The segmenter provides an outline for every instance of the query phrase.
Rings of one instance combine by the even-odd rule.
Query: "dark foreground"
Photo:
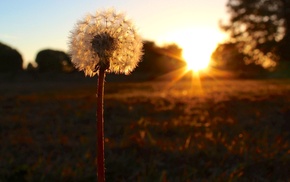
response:
[[[106,173],[107,181],[282,181],[290,181],[290,81],[285,80],[237,81],[208,81],[201,82],[201,88],[196,80],[193,85],[190,81],[171,84],[167,82],[123,83],[106,83],[105,109],[106,161]],[[93,82],[81,83],[50,82],[44,83],[12,83],[0,84],[0,181],[96,181],[95,157],[96,153],[96,123],[95,119],[96,103],[95,94],[96,86]]]

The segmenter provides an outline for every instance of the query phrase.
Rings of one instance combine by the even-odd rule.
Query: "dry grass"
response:
[[[106,83],[105,102],[106,167],[107,181],[289,181],[290,161],[290,80],[270,80],[250,81],[224,80],[216,81],[208,80],[201,82],[201,86],[187,82],[180,82],[173,84],[166,82],[124,83]],[[0,145],[0,181],[96,181],[95,167],[96,135],[96,124],[95,120],[96,102],[95,95],[96,87],[95,83],[38,83],[13,83],[0,85]]]

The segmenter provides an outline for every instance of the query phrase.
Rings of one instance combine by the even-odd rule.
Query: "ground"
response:
[[[170,82],[166,81],[144,82],[105,82],[105,140],[106,174],[107,181],[290,181],[290,80],[201,80]],[[81,82],[67,81],[34,81],[32,82],[8,82],[0,84],[0,181],[96,181],[96,169],[95,165],[96,147],[96,81]]]

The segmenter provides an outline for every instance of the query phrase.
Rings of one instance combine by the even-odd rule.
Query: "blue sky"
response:
[[[58,50],[67,51],[68,47],[67,43],[70,31],[74,28],[75,23],[89,13],[93,13],[97,10],[113,7],[119,11],[126,12],[127,16],[134,21],[141,35],[146,40],[152,40],[158,43],[174,42],[182,44],[182,40],[188,39],[185,37],[181,38],[184,30],[193,34],[199,34],[205,30],[209,30],[206,32],[213,32],[216,36],[213,41],[220,41],[221,37],[216,37],[223,34],[219,33],[218,21],[227,17],[225,6],[228,0],[140,0],[42,0],[0,0],[0,42],[8,45],[18,50],[23,57],[25,66],[28,62],[33,62],[38,51],[48,48]],[[194,33],[197,29],[199,33]]]

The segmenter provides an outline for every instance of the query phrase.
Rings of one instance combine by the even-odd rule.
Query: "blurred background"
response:
[[[77,21],[85,17],[87,13],[94,14],[96,10],[114,7],[118,11],[126,12],[128,18],[133,20],[144,41],[144,54],[138,66],[129,76],[110,74],[106,75],[104,112],[105,124],[106,181],[289,181],[290,161],[290,26],[290,0],[121,0],[108,0],[104,1],[84,0],[41,1],[31,0],[10,0],[0,2],[0,182],[33,181],[96,181],[96,87],[97,77],[89,78],[74,68],[67,53],[69,36]]]
[[[89,13],[93,14],[98,9],[114,7],[119,10],[127,13],[128,17],[134,21],[144,41],[144,57],[138,68],[132,76],[136,76],[139,73],[144,72],[152,78],[186,66],[195,71],[212,68],[234,73],[234,77],[249,77],[277,78],[289,76],[289,35],[288,0],[281,0],[273,2],[267,1],[242,1],[235,0],[193,1],[185,0],[178,2],[161,0],[156,2],[144,1],[108,1],[104,2],[88,1],[81,2],[75,1],[59,1],[41,2],[30,0],[25,2],[13,1],[2,1],[0,5],[2,15],[0,19],[1,27],[0,34],[1,50],[0,55],[1,73],[17,71],[30,72],[75,72],[67,53],[68,47],[67,43],[70,32],[74,27],[75,23]],[[215,71],[209,71],[213,76]],[[149,4],[155,3],[153,7]]]

